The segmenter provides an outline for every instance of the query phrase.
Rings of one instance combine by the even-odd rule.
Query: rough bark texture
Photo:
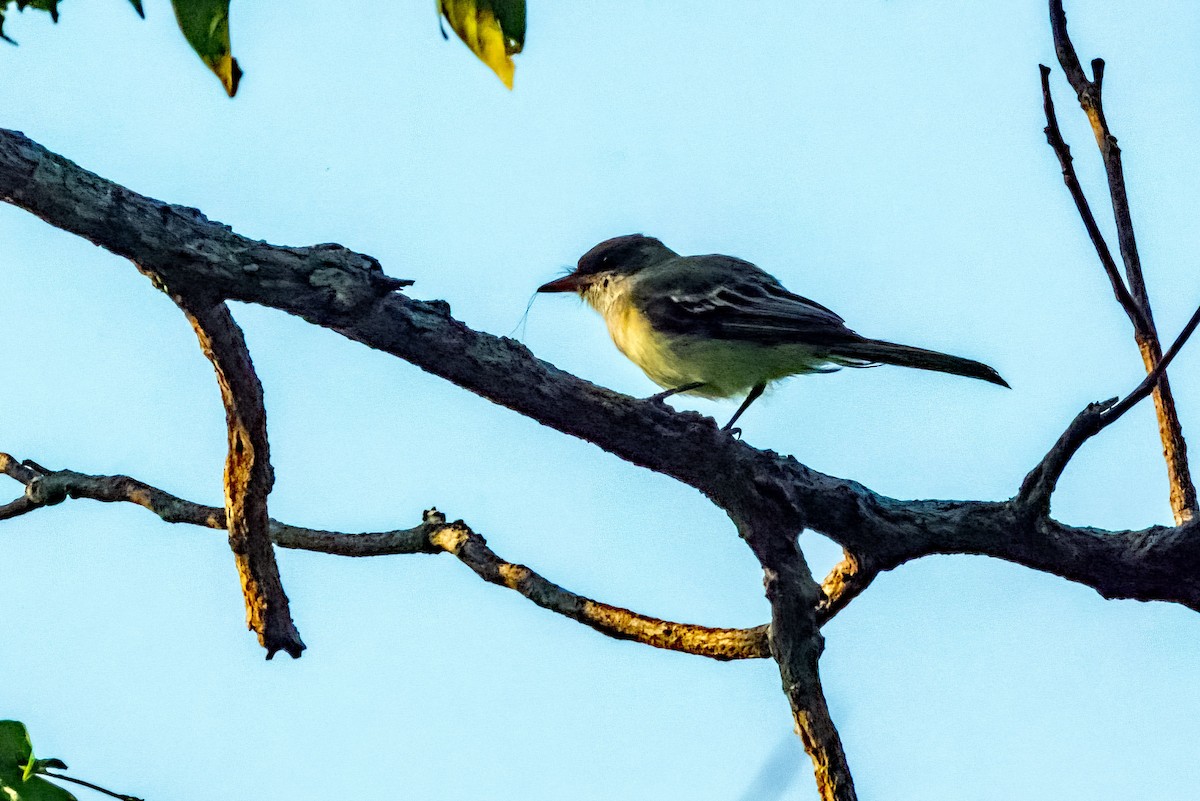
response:
[[[251,302],[285,311],[402,359],[557,430],[586,440],[630,462],[673,477],[695,488],[728,513],[763,567],[771,614],[769,645],[824,798],[848,801],[855,797],[846,758],[823,697],[817,668],[822,646],[819,626],[860,593],[878,573],[930,554],[981,554],[1007,560],[1090,586],[1105,597],[1171,601],[1200,610],[1200,522],[1128,532],[1066,526],[1049,517],[1049,498],[1061,469],[1080,444],[1107,424],[1111,403],[1085,409],[1010,501],[895,500],[851,481],[819,473],[789,457],[750,447],[697,413],[680,413],[595,386],[539,360],[518,342],[472,330],[451,316],[447,303],[415,301],[394,291],[409,282],[387,277],[375,260],[337,245],[282,247],[248,239],[190,209],[160,203],[93,175],[14,132],[0,131],[0,198],[133,261],[179,295]],[[449,551],[482,577],[612,636],[719,658],[764,655],[764,629],[710,629],[660,621],[575,596],[519,565],[504,562],[463,524],[427,523],[418,531],[346,536],[270,524],[271,534],[280,545],[347,554]],[[73,496],[140,503],[163,516],[213,527],[225,526],[225,511],[195,506],[123,477],[99,478],[35,469],[9,458],[6,472],[26,484],[26,505],[14,510],[19,514]],[[795,543],[804,527],[821,532],[842,546],[847,558],[818,586]],[[1158,384],[1163,371],[1155,369],[1146,391]]]
[[[763,567],[766,596],[771,605],[770,644],[772,656],[778,664],[784,692],[789,701],[796,731],[812,761],[816,782],[822,801],[856,801],[856,793],[845,753],[822,690],[818,665],[824,645],[817,611],[825,597],[821,587],[814,581],[793,535],[789,536],[790,518],[779,518],[768,505],[757,509],[745,510],[736,519],[740,533]]]
[[[255,371],[242,333],[224,302],[197,301],[193,298],[175,297],[196,333],[204,354],[214,366],[226,415],[228,444],[224,475],[224,488],[227,529],[244,596],[248,628],[256,633],[270,660],[279,649],[298,659],[305,647],[294,624],[269,535],[267,498],[275,480],[270,462],[263,390]]]
[[[714,420],[691,412],[681,413],[596,386],[536,358],[520,342],[475,331],[452,317],[447,303],[413,300],[392,291],[400,282],[383,275],[377,261],[334,244],[292,249],[247,239],[191,210],[160,203],[93,175],[14,132],[0,131],[0,198],[140,264],[152,264],[176,286],[205,286],[228,299],[256,303],[297,315],[374,348],[392,354],[558,430],[595,443],[623,459],[673,477],[696,488],[727,511],[762,497],[772,499],[800,520],[856,554],[869,553],[880,571],[929,554],[968,553],[994,556],[1092,586],[1104,596],[1172,601],[1200,609],[1200,580],[1176,566],[1187,550],[1178,540],[1192,525],[1119,532],[1068,526],[1048,518],[1031,517],[1011,501],[894,500],[854,482],[829,476],[772,451],[756,449],[718,430]]]

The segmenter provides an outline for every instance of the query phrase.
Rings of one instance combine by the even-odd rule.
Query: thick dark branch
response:
[[[42,472],[24,463],[20,462],[8,454],[0,453],[0,471],[23,484],[27,485],[42,474]],[[36,503],[26,496],[22,496],[0,507],[0,521],[17,517],[39,508],[41,504]]]
[[[769,481],[781,461],[767,457],[718,429],[712,419],[693,413],[677,413],[660,404],[636,400],[585,382],[533,357],[523,344],[474,331],[452,317],[447,303],[415,301],[393,291],[401,282],[384,276],[376,260],[335,245],[280,247],[242,237],[194,210],[163,204],[105,180],[48,151],[18,133],[0,130],[0,198],[38,215],[60,229],[77,234],[153,272],[177,295],[209,295],[277,308],[401,358],[499,404],[512,408],[560,431],[588,440],[631,462],[671,476],[701,490],[724,509],[759,501],[758,481]],[[769,494],[797,519],[796,508],[786,500]]]
[[[771,653],[779,667],[784,693],[789,699],[796,731],[812,761],[816,782],[822,801],[856,801],[856,793],[840,737],[829,711],[820,680],[818,664],[824,646],[817,610],[827,596],[813,579],[795,539],[796,532],[788,530],[786,521],[773,520],[768,509],[737,520],[739,532],[755,554],[763,568],[765,592],[772,609],[770,632]]]
[[[1134,320],[1135,338],[1147,372],[1153,371],[1162,355],[1160,341],[1157,334],[1138,252],[1124,176],[1120,149],[1107,124],[1102,101],[1104,62],[1098,58],[1092,61],[1094,80],[1087,79],[1067,30],[1067,22],[1062,0],[1049,0],[1051,27],[1058,59],[1092,127],[1105,167],[1121,254],[1124,260],[1128,290],[1141,313]],[[1155,406],[1170,486],[1170,501],[1177,524],[1190,519],[1197,509],[1197,493],[1190,474],[1186,446],[1169,382],[1164,375],[1154,390]],[[1049,97],[1045,70],[1043,66],[1043,90],[1048,103]],[[1048,119],[1053,107],[1047,106]]]
[[[23,484],[27,484],[47,471],[29,461],[22,462],[7,454],[0,453],[0,471]]]
[[[562,614],[613,638],[636,641],[655,647],[723,660],[769,657],[767,626],[745,629],[708,627],[662,620],[578,595],[550,582],[525,566],[504,561],[489,548],[484,538],[460,521],[448,524],[437,510],[428,511],[422,524],[414,528],[375,533],[353,534],[312,529],[270,521],[270,538],[281,547],[354,557],[446,552],[454,555],[484,580],[513,589],[543,608]],[[26,486],[26,501],[36,508],[70,498],[84,498],[104,502],[126,502],[138,504],[170,523],[185,523],[218,530],[226,529],[225,509],[193,503],[126,476],[93,476],[65,470],[32,475]],[[10,455],[0,453],[0,470],[7,464],[19,464]]]
[[[17,517],[39,508],[39,504],[34,503],[26,497],[23,496],[0,507],[0,521]]]
[[[445,303],[416,301],[391,292],[396,282],[383,276],[374,260],[334,245],[305,248],[279,247],[241,237],[196,212],[158,203],[89,173],[16,133],[0,131],[0,197],[140,264],[151,264],[177,286],[207,287],[223,296],[284,310],[405,360],[555,429],[583,438],[626,460],[676,478],[696,488],[732,514],[753,504],[772,504],[794,533],[807,525],[883,570],[932,553],[983,553],[1090,585],[1107,597],[1174,601],[1200,610],[1200,578],[1193,547],[1178,538],[1192,526],[1121,533],[1065,526],[1050,520],[1029,519],[1015,504],[961,501],[900,501],[883,497],[857,483],[829,476],[769,451],[761,451],[718,431],[713,420],[694,413],[678,413],[592,385],[537,359],[521,343],[475,331],[451,317]]]
[[[204,353],[214,367],[226,413],[228,448],[224,474],[226,518],[229,542],[238,570],[246,607],[248,628],[256,633],[270,660],[279,649],[298,659],[305,648],[292,619],[270,539],[267,498],[274,482],[269,452],[263,392],[241,330],[224,303],[170,293],[192,324]]]

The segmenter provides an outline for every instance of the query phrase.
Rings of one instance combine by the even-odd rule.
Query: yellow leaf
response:
[[[511,55],[522,50],[525,32],[525,0],[438,0],[439,11],[460,38],[504,83],[508,88],[512,90],[515,67]]]
[[[235,96],[242,72],[231,52],[229,32],[229,0],[172,0],[179,27],[192,48],[219,79],[230,97]]]

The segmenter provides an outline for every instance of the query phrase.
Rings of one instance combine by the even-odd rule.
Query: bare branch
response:
[[[828,600],[794,552],[796,533],[806,527],[824,534],[870,566],[860,579],[936,552],[986,554],[1092,586],[1105,597],[1175,601],[1200,610],[1200,542],[1189,525],[1120,532],[1064,526],[1015,502],[901,501],[883,497],[858,484],[819,473],[788,457],[756,449],[719,431],[712,420],[693,413],[677,413],[594,386],[535,358],[520,343],[474,331],[452,317],[445,302],[420,302],[397,294],[374,260],[334,245],[287,249],[249,240],[193,211],[161,204],[89,173],[14,133],[0,131],[0,197],[162,274],[167,284],[278,308],[402,359],[556,429],[587,440],[624,459],[672,477],[698,489],[737,521],[756,520],[749,543],[763,565],[773,610],[771,641],[798,724],[827,797],[852,798],[849,773],[820,688],[816,667],[821,643],[817,626],[820,604]],[[534,591],[521,570],[488,567],[486,558],[478,565],[519,591]],[[843,591],[834,587],[829,611],[851,595],[859,579],[848,575]],[[582,622],[606,625],[603,615]]]
[[[831,619],[867,588],[878,574],[879,570],[866,564],[862,559],[846,550],[843,560],[835,566],[821,583],[822,597],[817,608],[817,618],[819,625],[823,625]]]
[[[1091,403],[1076,416],[1043,459],[1025,478],[1016,499],[1017,505],[1040,515],[1049,515],[1051,496],[1066,466],[1085,441],[1105,427],[1105,416],[1116,404],[1119,399],[1115,397],[1104,401]]]
[[[123,794],[112,791],[87,781],[72,777],[64,774],[51,772],[47,770],[43,770],[39,773],[48,777],[61,780],[80,785],[122,801],[145,801],[132,795]]]
[[[226,413],[228,446],[224,477],[226,516],[230,546],[235,558],[245,600],[248,628],[256,633],[270,660],[279,649],[298,659],[305,648],[292,619],[270,539],[267,497],[275,480],[270,462],[263,392],[242,333],[225,304],[175,295],[168,290],[193,326],[204,353],[214,367]]]
[[[1064,181],[1071,195],[1119,303],[1128,316],[1136,331],[1147,330],[1150,326],[1141,309],[1128,290],[1095,218],[1077,177],[1069,147],[1062,137],[1056,116],[1049,82],[1050,68],[1040,64],[1044,109],[1047,125],[1044,130],[1047,140],[1059,159]]]
[[[0,453],[0,471],[21,483],[27,485],[45,472],[27,463],[20,462],[10,455],[5,453]],[[22,496],[7,504],[0,506],[0,521],[14,518],[25,514],[38,508],[43,505],[26,496]]]
[[[1090,404],[1075,418],[1036,468],[1027,475],[1015,500],[1018,505],[1029,508],[1033,513],[1044,515],[1049,513],[1050,499],[1058,481],[1070,460],[1086,441],[1117,420],[1151,393],[1159,382],[1165,378],[1166,369],[1190,337],[1200,322],[1200,308],[1197,308],[1165,355],[1135,389],[1119,402],[1117,398]]]
[[[818,608],[825,595],[813,579],[793,533],[779,527],[788,523],[771,519],[769,508],[735,519],[739,532],[763,566],[766,595],[772,610],[770,634],[771,653],[778,665],[785,694],[789,699],[796,731],[812,761],[816,782],[822,801],[856,801],[856,792],[839,734],[831,717],[820,681],[818,663],[824,644],[818,620]]]
[[[656,647],[706,656],[721,660],[764,657],[769,655],[766,626],[749,629],[716,629],[649,618],[621,608],[583,598],[546,580],[527,567],[502,560],[488,547],[484,539],[460,521],[449,525],[438,525],[428,538],[431,543],[458,558],[484,580],[515,590],[540,606],[568,617],[615,638],[635,640]],[[434,510],[426,515],[426,523],[442,524],[446,519]]]
[[[40,505],[35,503],[26,497],[22,496],[7,504],[0,506],[0,521],[18,517],[40,507]]]
[[[1051,27],[1057,56],[1069,82],[1076,93],[1081,107],[1088,118],[1101,153],[1107,175],[1120,248],[1126,268],[1126,275],[1130,292],[1141,307],[1151,328],[1138,333],[1151,334],[1153,322],[1137,249],[1123,173],[1120,149],[1106,122],[1102,100],[1102,86],[1105,62],[1098,58],[1092,61],[1094,80],[1088,80],[1067,30],[1067,21],[1062,0],[1050,0]]]
[[[0,453],[0,471],[23,484],[27,484],[39,475],[48,472],[30,461],[21,462],[8,454]]]
[[[421,526],[385,532],[354,534],[312,529],[270,521],[270,538],[281,547],[354,557],[443,552],[451,553],[485,580],[515,590],[541,607],[578,621],[609,637],[635,641],[656,647],[722,660],[765,658],[769,656],[767,625],[746,629],[709,627],[665,621],[581,596],[548,581],[529,568],[503,560],[488,547],[485,539],[460,521],[448,524],[437,510],[428,511]],[[218,530],[226,529],[225,509],[193,503],[126,476],[95,476],[64,470],[33,476],[27,486],[27,496],[37,509],[41,498],[84,498],[104,502],[130,502],[152,511],[166,522],[190,524]],[[14,458],[0,453],[0,467]]]
[[[713,420],[695,413],[677,413],[662,405],[634,399],[588,383],[539,360],[517,341],[476,332],[452,317],[445,301],[421,302],[394,292],[395,280],[384,276],[377,261],[337,245],[282,247],[248,239],[190,209],[163,204],[94,175],[15,132],[0,130],[0,198],[38,215],[60,229],[77,234],[158,275],[174,294],[210,295],[278,308],[399,358],[556,429],[597,444],[624,459],[675,478],[701,490],[725,510],[758,498],[757,481],[772,482],[774,459],[757,459],[755,450],[718,429]],[[786,499],[778,499],[781,515],[790,509],[794,522],[800,519]],[[747,457],[759,466],[745,474]]]
[[[807,525],[884,571],[928,554],[967,553],[990,555],[1089,585],[1106,597],[1172,601],[1200,610],[1200,571],[1190,571],[1192,546],[1180,539],[1192,526],[1115,532],[1066,526],[1048,519],[1032,519],[1019,504],[970,501],[902,501],[884,497],[853,481],[836,478],[769,451],[761,451],[718,431],[714,421],[694,413],[678,413],[601,388],[538,360],[519,342],[474,331],[450,316],[446,303],[417,301],[395,293],[374,260],[335,245],[291,249],[248,240],[194,211],[161,204],[87,172],[16,133],[0,131],[0,197],[136,262],[155,266],[175,286],[207,287],[223,296],[280,309],[407,361],[551,427],[592,442],[627,461],[673,477],[696,488],[727,511],[768,502],[791,521],[785,530],[798,531]]]
[[[1088,80],[1067,31],[1067,22],[1062,0],[1049,0],[1052,32],[1059,61],[1091,125],[1104,163],[1129,293],[1140,311],[1140,315],[1131,315],[1135,330],[1135,338],[1147,373],[1153,371],[1162,357],[1160,340],[1157,334],[1138,252],[1124,177],[1120,149],[1107,124],[1102,101],[1104,61],[1098,58],[1092,61],[1094,80]],[[1164,376],[1154,389],[1155,407],[1170,486],[1170,501],[1177,524],[1192,518],[1197,508],[1197,496],[1188,465],[1186,444],[1168,380]],[[1046,67],[1043,67],[1043,90],[1049,122],[1053,112],[1049,97]],[[1064,152],[1056,148],[1066,176],[1070,159],[1063,161]],[[1107,273],[1111,267],[1100,254]]]

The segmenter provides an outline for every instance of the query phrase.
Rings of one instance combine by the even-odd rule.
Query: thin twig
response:
[[[1116,398],[1090,404],[1078,414],[1036,468],[1027,475],[1015,500],[1017,505],[1043,515],[1048,513],[1051,494],[1067,465],[1081,446],[1090,438],[1117,420],[1152,392],[1159,381],[1164,380],[1166,370],[1200,323],[1200,307],[1198,307],[1161,360],[1136,388],[1120,401]]]
[[[765,658],[770,656],[767,625],[750,628],[716,628],[663,620],[584,597],[556,585],[525,566],[507,562],[493,552],[482,537],[460,521],[448,524],[438,510],[430,510],[418,527],[382,532],[357,534],[311,529],[270,520],[270,539],[281,547],[352,557],[449,552],[486,581],[515,590],[539,606],[572,619],[612,638],[632,640],[656,647],[722,660]],[[226,510],[191,502],[126,476],[94,476],[65,470],[34,476],[27,487],[27,496],[38,509],[43,498],[84,498],[104,502],[128,502],[147,508],[167,522],[191,524],[217,530],[225,530]],[[0,467],[15,459],[0,452]]]
[[[1152,317],[1149,312],[1149,302],[1140,263],[1127,195],[1120,152],[1116,138],[1108,127],[1103,108],[1102,91],[1105,62],[1098,57],[1092,61],[1094,79],[1088,79],[1067,30],[1067,21],[1062,0],[1050,0],[1051,28],[1057,56],[1067,78],[1077,95],[1078,100],[1090,123],[1105,166],[1118,234],[1118,241],[1125,265],[1130,292],[1146,313],[1147,322],[1153,327]],[[1152,333],[1151,328],[1142,333]]]
[[[664,649],[675,650],[722,660],[766,657],[770,655],[767,626],[748,629],[718,629],[666,621],[637,614],[629,610],[584,598],[546,580],[527,567],[502,560],[487,545],[485,539],[461,522],[443,525],[445,518],[433,510],[426,514],[426,522],[439,526],[429,534],[429,543],[455,556],[486,581],[515,590],[538,605],[582,623],[611,637],[633,640]]]
[[[1149,326],[1141,309],[1130,293],[1093,214],[1088,201],[1078,180],[1069,147],[1063,138],[1057,120],[1049,82],[1050,68],[1040,64],[1044,111],[1047,124],[1044,130],[1048,142],[1059,159],[1063,178],[1096,251],[1119,304],[1130,319],[1136,331],[1146,330]]]
[[[42,775],[80,785],[123,801],[144,801],[134,796],[118,793],[107,789],[92,783],[63,774],[46,771],[41,771]]]
[[[1166,379],[1166,369],[1193,333],[1200,322],[1200,308],[1197,308],[1166,353],[1136,389],[1107,413],[1115,419],[1118,418],[1148,395]]]
[[[1153,372],[1162,357],[1161,344],[1156,330],[1139,256],[1123,170],[1120,148],[1107,123],[1101,99],[1105,62],[1097,57],[1092,62],[1094,79],[1088,80],[1067,30],[1067,22],[1062,0],[1049,0],[1051,27],[1058,59],[1091,125],[1104,164],[1129,294],[1141,313],[1133,317],[1135,337],[1146,371]],[[1197,493],[1191,478],[1186,445],[1169,382],[1165,377],[1155,385],[1154,394],[1156,413],[1170,487],[1170,502],[1177,525],[1190,519],[1197,509]],[[1043,92],[1048,103],[1049,98],[1045,70],[1043,66]],[[1106,273],[1111,268],[1105,263]]]

